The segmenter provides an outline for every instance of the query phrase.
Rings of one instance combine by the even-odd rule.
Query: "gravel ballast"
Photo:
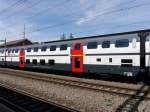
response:
[[[84,112],[113,112],[118,110],[118,111],[129,108],[128,107],[129,103],[134,101],[134,98],[124,97],[123,97],[116,95],[112,95],[108,93],[98,92],[90,90],[78,88],[67,86],[55,84],[49,82],[39,81],[33,79],[25,78],[17,76],[2,74],[0,74],[0,83],[4,85],[24,91],[30,94],[35,95],[44,99],[48,101],[52,101],[56,103],[58,103],[62,105],[77,109]],[[138,100],[136,100],[135,102],[135,106],[134,104],[131,105],[133,109],[138,111],[141,112],[149,112],[150,108],[150,101]]]

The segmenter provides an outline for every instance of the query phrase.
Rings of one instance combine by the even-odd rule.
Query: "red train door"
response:
[[[76,72],[81,73],[83,72],[83,44],[79,42],[75,43],[73,43],[72,48],[72,53],[71,51],[72,55],[72,72]]]
[[[19,66],[20,68],[24,68],[25,66],[25,54],[24,49],[22,49],[20,50],[19,59]]]

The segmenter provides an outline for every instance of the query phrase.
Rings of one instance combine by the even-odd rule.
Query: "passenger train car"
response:
[[[23,68],[32,68],[62,71],[69,71],[79,73],[85,73],[108,74],[114,74],[115,76],[120,75],[134,77],[132,76],[137,76],[142,73],[149,73],[150,67],[150,36],[149,34],[150,30],[139,30],[141,31],[136,31],[120,33],[111,34],[86,37],[62,40],[47,42],[43,44],[30,45],[26,46],[14,47],[6,48],[8,49],[2,48],[0,50],[0,64],[1,66],[5,65]]]

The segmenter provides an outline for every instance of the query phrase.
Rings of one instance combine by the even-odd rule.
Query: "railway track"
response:
[[[59,107],[55,105],[51,105],[47,103],[41,101],[25,95],[19,93],[13,90],[13,91],[11,90],[0,86],[0,102],[5,105],[11,109],[16,112],[75,112],[70,110],[69,110]]]
[[[53,77],[49,75],[50,76],[46,75],[41,75],[34,73],[34,75],[32,71],[31,73],[24,71],[18,71],[18,69],[15,73],[13,72],[9,69],[3,69],[5,70],[0,70],[0,73],[3,74],[13,75],[21,77],[29,78],[37,80],[40,80],[48,82],[62,85],[75,87],[84,89],[88,89],[91,90],[104,92],[113,94],[118,95],[133,97],[133,96],[137,98],[143,98],[149,100],[150,100],[150,95],[148,89],[143,86],[142,87],[137,89],[135,88],[131,88],[116,86],[102,84],[92,83],[87,82],[83,81],[71,80],[63,78]]]

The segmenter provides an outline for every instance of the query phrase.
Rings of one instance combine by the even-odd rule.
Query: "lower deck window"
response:
[[[55,60],[49,60],[49,65],[55,65]]]
[[[97,62],[101,62],[101,58],[97,58]]]
[[[45,60],[43,59],[41,59],[40,62],[41,65],[45,65]]]
[[[26,64],[30,64],[30,59],[26,59]]]
[[[109,62],[112,62],[112,58],[109,58]]]
[[[32,60],[33,64],[37,64],[37,60],[35,59]]]

